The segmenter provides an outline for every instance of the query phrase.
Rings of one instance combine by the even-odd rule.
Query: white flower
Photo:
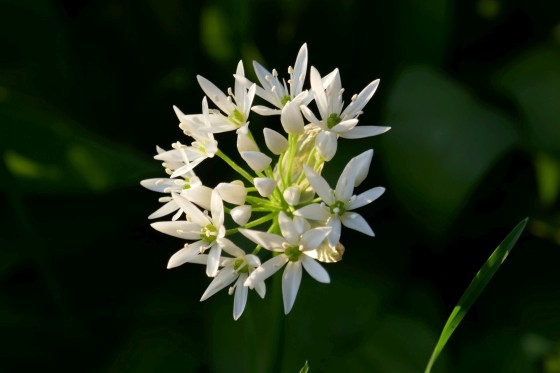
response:
[[[327,161],[331,160],[336,152],[337,148],[337,138],[340,137],[351,139],[368,137],[378,135],[388,131],[391,127],[373,126],[365,126],[355,127],[358,123],[358,117],[362,112],[363,107],[367,104],[375,92],[380,80],[375,80],[363,89],[359,94],[352,97],[352,101],[343,111],[342,90],[338,69],[334,70],[334,74],[331,78],[322,80],[318,71],[313,67],[311,67],[310,79],[316,104],[320,113],[321,118],[320,121],[307,106],[300,106],[301,110],[308,121],[321,128],[322,131],[317,135],[316,141],[316,145],[322,157]]]
[[[235,284],[227,291],[231,295],[235,290],[233,313],[233,317],[236,321],[243,312],[245,307],[248,293],[248,287],[244,286],[244,283],[256,267],[260,266],[260,260],[256,255],[248,254],[224,237],[222,240],[222,249],[235,258],[222,258],[221,263],[224,267],[219,271],[202,296],[200,301],[204,301],[222,289],[231,284],[235,281]],[[264,282],[260,282],[255,288],[260,297],[264,298],[266,290]]]
[[[296,216],[292,222],[284,212],[279,213],[279,222],[282,236],[275,234],[243,229],[238,231],[254,242],[268,250],[280,253],[254,270],[244,284],[251,288],[259,286],[266,279],[275,273],[283,266],[287,264],[282,277],[283,302],[285,314],[289,313],[295,301],[301,280],[302,272],[302,266],[316,280],[323,283],[329,283],[330,279],[328,274],[322,266],[309,256],[310,252],[316,249],[320,245],[330,232],[330,228],[322,227],[311,229],[305,220]]]
[[[193,204],[185,198],[178,194],[172,193],[174,199],[180,207],[186,213],[188,220],[184,221],[157,222],[151,224],[153,228],[161,232],[172,236],[189,240],[199,240],[191,244],[187,245],[172,256],[169,261],[168,268],[176,267],[190,261],[198,255],[203,253],[209,249],[206,272],[209,277],[214,277],[218,271],[219,264],[222,247],[228,243],[224,239],[225,235],[223,202],[218,192],[213,190],[211,200],[211,217],[203,213]]]
[[[254,69],[258,79],[262,87],[256,86],[256,94],[276,107],[278,109],[273,109],[263,106],[254,106],[252,110],[261,115],[275,115],[280,114],[287,102],[295,102],[297,106],[309,103],[312,99],[312,95],[307,90],[303,92],[303,84],[305,80],[307,69],[308,56],[307,45],[303,44],[298,53],[294,67],[289,66],[288,71],[290,77],[288,82],[279,80],[277,71],[274,69],[270,72],[255,61],[253,63]],[[252,83],[244,77],[236,76],[237,80],[248,86]]]
[[[174,179],[166,178],[154,178],[141,181],[141,185],[150,190],[162,193],[169,193],[169,196],[160,198],[160,202],[166,203],[147,218],[152,219],[158,218],[172,213],[179,210],[173,217],[172,220],[177,220],[183,211],[171,196],[171,193],[178,193],[192,202],[205,209],[210,209],[210,200],[212,189],[203,185],[199,178],[195,176],[184,178],[178,178]]]
[[[211,114],[209,119],[215,133],[241,129],[246,129],[252,102],[254,98],[257,85],[253,84],[248,89],[237,78],[235,82],[234,91],[228,88],[228,97],[211,82],[198,74],[197,79],[202,89],[218,108],[228,116],[225,116],[218,112],[214,111]],[[242,61],[239,61],[235,76],[244,78],[244,71]]]
[[[341,224],[347,227],[361,232],[370,236],[374,236],[374,233],[364,218],[357,213],[350,211],[371,203],[384,193],[385,188],[381,187],[376,187],[358,195],[353,195],[356,177],[362,177],[362,168],[369,166],[368,159],[371,161],[371,156],[373,152],[370,150],[352,159],[347,165],[340,176],[334,192],[323,177],[308,166],[304,166],[304,172],[313,188],[323,201],[321,204],[310,204],[294,212],[295,215],[304,217],[311,220],[317,220],[326,223],[332,230],[328,237],[329,244],[333,247],[339,242],[341,231]]]

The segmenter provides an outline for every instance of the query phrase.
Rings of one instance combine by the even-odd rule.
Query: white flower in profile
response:
[[[233,258],[226,258],[222,257],[221,262],[222,268],[210,284],[199,301],[204,301],[227,286],[235,282],[229,289],[228,293],[231,295],[235,290],[233,313],[233,317],[236,321],[243,312],[246,304],[248,292],[248,287],[244,286],[244,283],[252,272],[261,264],[260,259],[256,256],[251,254],[247,254],[232,242],[225,238],[222,238],[222,247],[224,251],[233,256]],[[255,288],[260,297],[264,298],[266,292],[266,288],[264,282],[260,282]]]
[[[279,213],[279,223],[282,236],[275,234],[239,228],[239,232],[254,242],[269,250],[280,254],[275,256],[255,269],[245,282],[245,286],[255,288],[266,279],[278,271],[282,266],[286,265],[282,278],[282,285],[284,309],[285,314],[289,313],[294,304],[301,281],[302,267],[316,280],[323,283],[330,283],[330,278],[326,270],[308,254],[317,249],[330,232],[330,227],[320,227],[311,229],[305,219],[295,216],[293,221],[283,212]]]
[[[192,173],[192,176],[181,178],[154,178],[141,181],[141,185],[148,189],[156,192],[169,194],[169,196],[161,197],[159,201],[165,203],[147,218],[154,219],[162,217],[177,211],[171,220],[177,220],[184,211],[179,206],[176,201],[172,198],[172,193],[178,193],[190,201],[203,208],[209,210],[211,197],[212,189],[203,185],[199,178]]]
[[[326,161],[330,161],[337,152],[337,137],[352,139],[368,137],[378,135],[388,131],[391,127],[375,126],[358,126],[358,117],[377,89],[380,80],[373,81],[358,94],[352,97],[352,102],[343,110],[342,94],[344,91],[341,85],[340,75],[337,68],[328,79],[321,79],[319,72],[311,66],[310,79],[315,101],[319,110],[321,119],[317,118],[313,112],[305,105],[299,107],[307,120],[321,129],[316,139],[316,145],[321,155]]]
[[[224,218],[224,208],[222,199],[217,191],[213,190],[211,198],[211,217],[201,211],[193,204],[185,198],[178,194],[172,193],[173,198],[179,206],[187,214],[187,221],[173,221],[152,223],[151,226],[155,229],[161,232],[169,235],[187,240],[199,240],[193,243],[185,245],[185,247],[174,254],[170,259],[168,263],[168,268],[176,267],[190,261],[198,255],[203,253],[209,250],[208,256],[206,273],[210,278],[216,276],[218,270],[222,248],[230,240],[224,240],[225,235]]]
[[[197,75],[198,82],[204,92],[225,115],[225,116],[218,111],[211,111],[209,121],[214,133],[236,130],[246,131],[249,116],[256,89],[256,83],[246,88],[244,84],[236,78],[233,92],[229,87],[227,96],[216,86],[204,77]],[[242,61],[239,61],[236,72],[235,77],[244,77],[244,70]]]
[[[310,167],[304,165],[304,172],[312,187],[323,201],[321,204],[312,204],[305,206],[294,212],[295,216],[301,216],[307,219],[325,222],[332,229],[328,237],[329,244],[333,247],[339,242],[341,231],[341,223],[345,226],[370,236],[374,236],[372,229],[361,215],[352,211],[372,202],[384,193],[385,187],[376,187],[357,195],[353,195],[354,187],[366,177],[373,153],[371,149],[349,161],[339,178],[335,190],[331,189],[327,181]]]
[[[192,132],[191,134],[195,140],[190,147],[179,142],[172,144],[173,149],[168,151],[159,152],[154,158],[158,160],[162,160],[165,168],[171,172],[171,178],[187,175],[198,165],[206,159],[214,157],[218,149],[218,144],[211,132]],[[208,109],[206,101],[206,97],[203,98],[203,107],[204,117],[208,118]]]
[[[303,86],[307,72],[308,54],[307,45],[303,44],[298,53],[294,67],[289,66],[288,71],[290,77],[287,82],[284,80],[280,81],[277,71],[274,69],[270,72],[256,61],[253,62],[254,69],[261,86],[256,86],[256,94],[277,108],[275,109],[258,105],[253,107],[252,110],[261,115],[275,115],[280,114],[285,105],[290,101],[296,103],[296,107],[308,103],[312,100],[312,96],[307,90],[303,91]],[[243,76],[236,76],[237,80],[243,83],[246,87],[253,84]]]

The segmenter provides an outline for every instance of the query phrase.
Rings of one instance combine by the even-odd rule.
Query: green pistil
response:
[[[239,273],[248,273],[249,271],[249,266],[245,264],[244,260],[243,258],[239,258],[234,261],[234,265],[233,266],[235,271]]]
[[[339,115],[335,113],[333,113],[328,117],[327,121],[327,125],[329,129],[331,129],[342,121]]]
[[[284,253],[288,258],[290,261],[294,262],[298,261],[302,253],[297,246],[291,246],[286,249],[285,249]]]
[[[337,201],[330,206],[329,206],[331,214],[340,216],[344,214],[345,212],[346,211],[344,202],[340,201]]]
[[[216,240],[217,236],[217,228],[211,224],[210,224],[205,227],[201,229],[201,231],[200,236],[202,241],[207,244],[211,244],[212,243]]]
[[[281,100],[281,103],[283,106],[287,104],[291,99],[291,97],[287,95],[284,95]]]
[[[186,183],[184,184],[182,189],[186,190],[191,188],[190,184]]]
[[[242,113],[236,108],[233,112],[231,116],[230,115],[230,120],[237,122],[236,124],[242,123],[246,120],[245,119]]]

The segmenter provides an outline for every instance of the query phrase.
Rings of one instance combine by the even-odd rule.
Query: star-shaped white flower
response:
[[[246,131],[249,115],[257,86],[254,84],[247,88],[238,78],[235,82],[234,91],[229,88],[227,97],[222,90],[221,90],[208,80],[198,74],[197,79],[203,91],[226,116],[217,111],[211,111],[209,119],[211,128],[214,133],[236,130]],[[242,61],[239,61],[235,76],[244,78],[244,70]]]
[[[231,295],[235,290],[233,313],[233,317],[236,321],[243,312],[245,307],[248,293],[248,287],[243,284],[256,267],[260,267],[260,259],[256,256],[251,254],[247,254],[241,249],[226,238],[222,238],[222,242],[224,251],[233,256],[233,258],[222,258],[220,263],[223,267],[210,284],[202,296],[200,300],[203,301],[234,282],[236,283],[227,291]],[[264,281],[256,285],[255,289],[261,298],[264,298],[266,291]]]
[[[320,227],[311,229],[305,219],[296,216],[293,221],[283,212],[279,213],[279,222],[282,236],[276,234],[244,229],[238,231],[254,242],[269,250],[280,254],[275,256],[254,270],[244,284],[251,288],[256,287],[286,264],[286,268],[283,273],[282,280],[283,301],[285,314],[289,313],[295,301],[301,280],[302,272],[302,267],[316,280],[323,283],[329,283],[330,279],[328,274],[322,266],[309,256],[310,252],[317,249],[330,232],[330,227]]]
[[[274,69],[270,72],[256,61],[253,62],[255,73],[262,87],[256,86],[256,94],[277,108],[275,109],[259,105],[253,106],[252,110],[261,115],[276,115],[281,113],[286,103],[291,102],[296,103],[296,107],[310,102],[312,97],[307,90],[303,91],[303,86],[307,72],[308,54],[307,45],[303,44],[298,53],[294,67],[289,66],[288,71],[290,77],[287,82],[284,80],[280,81],[277,71]],[[236,76],[236,79],[242,83],[247,87],[253,83],[244,77]]]
[[[348,163],[339,178],[335,190],[332,190],[327,182],[323,177],[308,166],[304,166],[304,172],[310,184],[323,201],[321,204],[310,204],[299,209],[293,214],[312,220],[324,222],[332,229],[328,237],[329,244],[333,247],[339,242],[341,233],[341,224],[370,236],[374,236],[372,229],[361,215],[352,211],[372,202],[384,193],[385,187],[376,187],[357,195],[353,195],[354,187],[362,181],[368,173],[363,171],[368,169],[374,151],[369,150],[354,158]]]
[[[308,107],[303,105],[300,108],[307,120],[321,129],[316,139],[316,145],[321,155],[326,161],[330,161],[336,153],[338,137],[352,139],[368,137],[378,135],[388,131],[391,127],[375,126],[358,126],[358,117],[375,92],[380,80],[373,81],[358,94],[352,97],[352,102],[343,110],[342,90],[340,75],[337,68],[328,79],[321,79],[319,72],[311,66],[310,79],[315,101],[319,110],[321,119],[318,119]]]
[[[169,235],[187,240],[199,240],[193,243],[185,245],[185,247],[174,254],[170,259],[168,263],[168,268],[176,267],[190,261],[198,255],[204,253],[209,249],[206,272],[209,277],[215,277],[218,271],[222,247],[228,243],[224,239],[225,235],[224,218],[224,208],[222,199],[217,191],[213,190],[211,198],[211,217],[201,211],[193,204],[185,198],[178,194],[173,193],[173,198],[179,206],[187,215],[187,221],[173,221],[152,223],[151,226],[155,229],[161,232]]]

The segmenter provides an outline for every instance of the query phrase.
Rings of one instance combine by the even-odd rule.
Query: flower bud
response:
[[[245,225],[249,220],[251,216],[252,211],[252,207],[249,205],[243,205],[235,207],[231,211],[231,216],[235,223],[236,223],[241,226]]]
[[[301,191],[299,187],[295,186],[290,186],[284,190],[283,195],[284,198],[289,205],[294,206],[298,204],[300,199]]]
[[[261,172],[271,163],[272,159],[264,154],[260,152],[254,151],[246,151],[241,153],[241,157],[246,161],[250,168],[257,172]]]
[[[263,131],[266,145],[273,154],[278,155],[282,153],[287,150],[289,144],[287,140],[284,136],[277,132],[265,127]]]
[[[255,178],[254,181],[255,186],[257,190],[261,196],[266,197],[270,196],[273,192],[276,186],[276,182],[272,179],[268,178]]]

